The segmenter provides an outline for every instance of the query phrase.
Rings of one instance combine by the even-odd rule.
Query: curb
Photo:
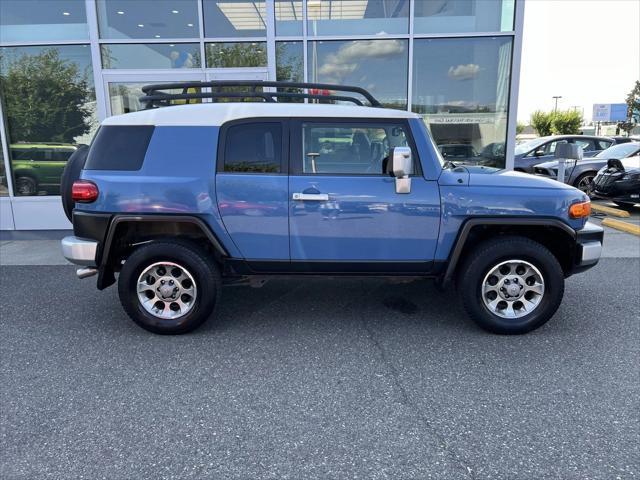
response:
[[[626,222],[609,218],[605,218],[607,219],[602,220],[602,225],[604,225],[618,230],[638,236],[640,236],[640,226],[636,225]]]
[[[630,213],[626,211],[618,209],[597,204],[592,203],[591,207],[594,211],[607,214],[612,215],[617,217],[626,218],[630,217]]]

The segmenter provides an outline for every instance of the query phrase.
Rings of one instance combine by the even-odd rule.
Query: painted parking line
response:
[[[635,235],[640,236],[640,226],[627,222],[610,218],[606,218],[602,221],[602,225],[604,225],[621,231]]]
[[[591,207],[593,211],[594,211],[623,218],[630,218],[630,213],[624,210],[614,208],[601,205],[600,204],[592,203]]]

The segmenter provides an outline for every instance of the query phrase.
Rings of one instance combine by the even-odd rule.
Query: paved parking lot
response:
[[[3,287],[0,340],[2,358],[0,436],[1,478],[92,478],[119,479],[142,478],[444,478],[449,479],[634,478],[640,475],[640,401],[640,297],[639,258],[604,258],[596,268],[568,280],[565,301],[551,323],[531,334],[514,338],[489,335],[477,329],[466,318],[452,293],[440,294],[428,281],[394,286],[378,280],[314,280],[306,283],[275,281],[260,289],[226,287],[216,319],[194,334],[175,338],[151,335],[130,322],[120,308],[114,288],[98,293],[92,280],[77,281],[72,266],[2,266],[0,280]]]

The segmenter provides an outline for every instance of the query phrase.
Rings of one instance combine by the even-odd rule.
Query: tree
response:
[[[524,123],[518,122],[517,121],[516,128],[516,134],[518,135],[523,133],[526,127]]]
[[[640,123],[640,104],[640,80],[637,80],[634,87],[631,91],[626,98],[626,102],[628,109],[628,120],[630,121],[635,118],[637,123]]]
[[[583,118],[581,113],[576,110],[567,110],[565,111],[555,111],[551,113],[552,133],[557,135],[568,134],[580,134],[580,129],[583,123]]]
[[[50,48],[36,55],[22,55],[14,60],[0,57],[0,63],[2,70],[0,77],[0,90],[4,99],[9,126],[11,141],[47,141],[71,143],[75,137],[81,136],[91,130],[89,125],[85,120],[92,115],[87,104],[93,98],[86,72],[81,73],[77,64],[60,58],[57,48]]]
[[[616,125],[629,135],[631,132],[640,121],[640,80],[636,82],[634,87],[626,97],[627,111],[627,117],[626,121],[620,122]]]
[[[530,122],[531,126],[535,129],[540,136],[547,136],[552,134],[552,119],[553,113],[549,112],[549,113],[538,110],[532,113]]]

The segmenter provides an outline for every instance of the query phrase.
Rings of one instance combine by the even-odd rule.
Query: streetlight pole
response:
[[[555,101],[554,111],[557,111],[558,99],[562,98],[562,96],[552,96],[552,97]]]

